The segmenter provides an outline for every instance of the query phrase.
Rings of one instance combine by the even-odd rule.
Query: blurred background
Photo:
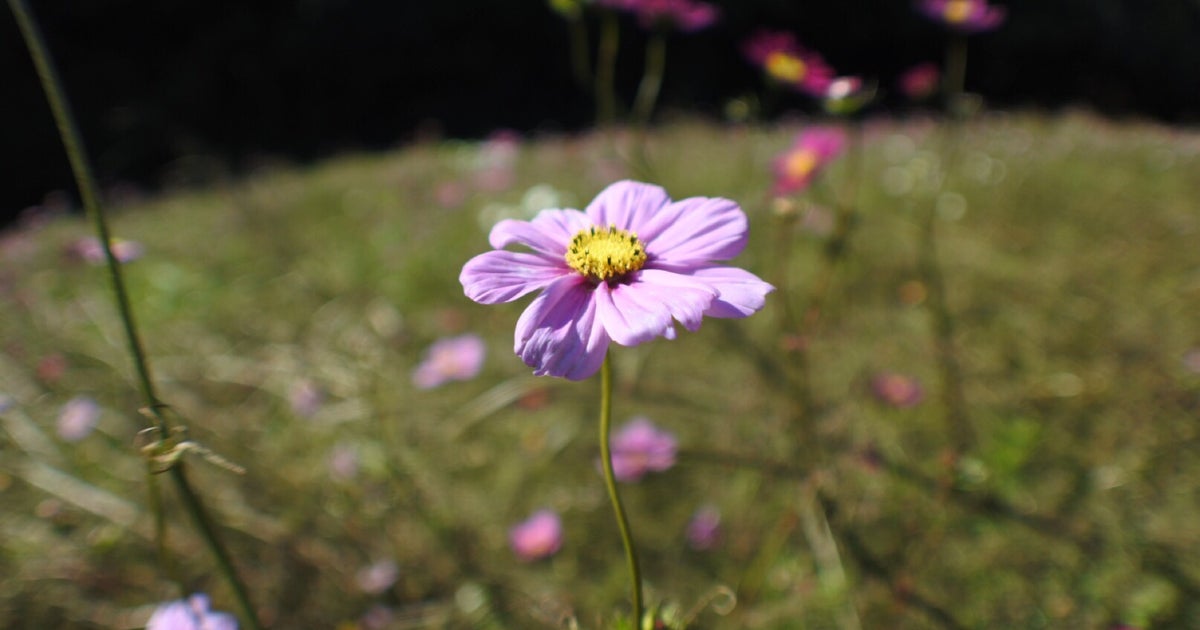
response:
[[[101,180],[110,191],[139,190],[240,172],[262,161],[302,162],[341,152],[387,148],[419,139],[480,137],[499,127],[529,133],[579,130],[593,122],[592,101],[571,80],[566,22],[541,0],[406,2],[374,0],[209,0],[39,0],[32,3],[63,76]],[[1009,24],[998,31],[973,38],[967,86],[996,107],[1044,108],[1083,107],[1110,115],[1193,125],[1200,117],[1200,2],[1193,0],[1008,0]],[[724,18],[711,30],[673,37],[660,111],[722,117],[729,102],[761,91],[761,80],[739,53],[740,42],[761,26],[791,31],[841,72],[875,77],[886,90],[898,73],[920,61],[941,61],[945,34],[903,0],[879,1],[717,0]],[[0,70],[6,94],[0,102],[4,141],[0,145],[0,225],[31,205],[47,203],[47,192],[75,189],[46,103],[10,13],[0,11]],[[626,103],[641,74],[643,32],[629,19],[624,24],[618,81]],[[813,105],[798,97],[769,113],[803,112]],[[884,108],[897,104],[885,94]]]

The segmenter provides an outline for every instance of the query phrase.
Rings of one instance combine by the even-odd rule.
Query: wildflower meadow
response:
[[[763,109],[719,120],[658,110],[675,41],[720,24],[722,7],[697,0],[553,1],[569,46],[558,52],[595,105],[596,125],[574,133],[526,134],[500,129],[484,140],[426,140],[381,153],[346,153],[309,166],[271,165],[119,202],[98,190],[52,57],[24,0],[11,0],[71,159],[85,212],[66,216],[36,207],[0,236],[0,627],[195,630],[278,628],[388,629],[1197,628],[1200,616],[1200,131],[1087,113],[992,109],[966,88],[967,48],[1019,18],[992,0],[920,0],[910,16],[941,28],[946,52],[892,77],[841,74],[799,35],[764,24],[729,51],[761,89]],[[635,90],[618,90],[613,57],[629,52],[629,29],[640,29],[645,65]],[[904,108],[882,106],[882,94],[904,95]]]

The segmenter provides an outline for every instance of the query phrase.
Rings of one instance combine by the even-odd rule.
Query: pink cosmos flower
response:
[[[641,26],[648,29],[658,27],[674,28],[686,32],[694,32],[711,26],[718,19],[718,9],[710,4],[693,0],[598,0],[600,5],[633,13],[637,16]]]
[[[791,33],[763,30],[754,35],[744,44],[744,53],[749,60],[763,69],[771,79],[796,90],[818,98],[824,98],[835,75],[833,71],[818,54],[803,49]]]
[[[563,529],[560,517],[554,511],[544,509],[536,512],[528,519],[513,527],[509,533],[509,541],[511,547],[518,557],[524,561],[531,561],[548,557],[558,552],[561,547],[563,539]]]
[[[844,132],[837,127],[816,126],[801,132],[794,141],[792,146],[776,157],[773,163],[775,178],[774,194],[779,195],[789,194],[805,189],[822,169],[840,155],[844,148],[846,141]]]
[[[840,115],[846,115],[856,113],[872,101],[875,95],[875,86],[866,84],[861,77],[853,76],[844,76],[835,78],[831,81],[824,97],[824,107],[827,112]]]
[[[452,381],[463,381],[472,379],[480,372],[486,353],[486,348],[482,339],[478,335],[467,334],[456,337],[439,340],[430,347],[423,360],[414,371],[412,377],[414,385],[421,389],[430,389]]]
[[[380,560],[360,569],[355,575],[355,581],[360,590],[367,594],[378,595],[386,591],[394,585],[400,576],[399,566],[393,560]]]
[[[156,609],[147,623],[146,630],[237,630],[238,626],[235,616],[228,613],[210,611],[210,600],[206,594],[194,594],[187,599],[176,600],[163,604]]]
[[[919,404],[924,398],[924,391],[919,382],[913,377],[897,373],[885,372],[876,375],[871,381],[871,389],[876,398],[884,404],[899,408],[908,408]]]
[[[583,212],[572,209],[544,209],[531,221],[505,220],[495,225],[488,240],[495,249],[468,260],[459,277],[467,297],[482,304],[508,303],[534,291],[542,291],[519,318],[515,332],[515,352],[538,374],[581,380],[597,372],[611,342],[631,347],[658,337],[675,338],[675,320],[692,332],[699,329],[703,317],[743,318],[761,309],[772,287],[747,271],[718,264],[739,254],[747,243],[748,220],[738,205],[729,199],[696,197],[673,202],[660,186],[624,180],[604,189]],[[521,244],[533,251],[516,253],[502,248]]]
[[[87,263],[95,265],[105,264],[106,259],[99,239],[93,236],[78,239],[68,246],[68,253]],[[142,257],[145,250],[143,245],[137,242],[115,238],[110,241],[110,247],[116,260],[121,263],[128,263]]]
[[[624,482],[636,482],[649,472],[662,472],[674,466],[678,440],[671,433],[661,430],[645,417],[637,417],[627,424],[612,437],[611,448],[613,471],[617,480]]]
[[[77,396],[68,401],[62,408],[58,418],[56,430],[60,438],[69,442],[77,442],[87,437],[94,429],[101,414],[100,407],[96,401],[89,397],[83,396]]]
[[[901,92],[909,99],[913,101],[921,101],[927,99],[937,91],[940,81],[940,71],[937,65],[931,62],[926,62],[914,66],[901,74],[898,81]]]
[[[988,5],[987,0],[919,0],[918,9],[929,18],[941,22],[953,30],[967,34],[983,32],[993,30],[1002,24],[1006,17],[1006,11],[1004,7]]]
[[[721,516],[719,510],[715,506],[707,505],[697,510],[689,522],[686,529],[686,537],[690,546],[697,550],[707,550],[713,548],[720,539],[720,526]]]
[[[325,392],[318,384],[311,380],[303,378],[294,383],[290,389],[288,398],[291,409],[296,414],[302,417],[311,418],[319,411],[325,399]]]

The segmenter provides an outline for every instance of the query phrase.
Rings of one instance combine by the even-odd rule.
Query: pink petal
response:
[[[465,264],[459,278],[467,297],[479,303],[490,304],[509,302],[546,286],[558,278],[572,273],[563,260],[551,261],[542,256],[534,254],[496,250],[477,255]]]
[[[620,345],[633,346],[663,335],[672,327],[672,317],[665,296],[656,295],[653,289],[639,283],[610,286],[603,283],[595,289],[594,298],[599,320],[609,337]]]
[[[714,266],[697,270],[691,274],[694,278],[702,280],[720,292],[719,298],[715,299],[703,315],[718,318],[741,318],[746,317],[761,309],[765,303],[765,296],[774,290],[772,286],[751,273],[735,267]]]
[[[581,380],[593,374],[599,369],[608,347],[609,338],[596,320],[596,307],[592,289],[581,276],[571,275],[554,280],[530,305],[518,320],[515,332],[515,351],[527,365],[535,368],[534,374],[563,377],[573,380]]]
[[[644,224],[671,201],[664,189],[658,186],[626,180],[612,184],[599,193],[586,209],[586,214],[597,226],[604,227],[611,225],[636,232],[641,240],[646,241],[651,237],[644,232]]]
[[[736,256],[744,249],[748,236],[748,220],[736,202],[722,198],[694,197],[673,203],[655,215],[651,221],[635,228],[646,244],[647,255],[659,266],[704,264],[712,261],[727,260]]]
[[[661,296],[672,317],[679,322],[688,330],[694,332],[699,329],[703,316],[720,292],[706,283],[681,274],[659,269],[644,269],[639,272],[636,284],[645,292],[653,291]]]
[[[502,220],[494,226],[489,236],[489,242],[495,249],[503,249],[509,245],[518,244],[529,247],[537,253],[556,260],[563,260],[568,243],[578,232],[591,226],[591,222],[585,214],[577,210],[543,209],[532,221]]]

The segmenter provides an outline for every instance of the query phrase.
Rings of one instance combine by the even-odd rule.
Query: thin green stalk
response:
[[[665,70],[666,58],[666,35],[662,29],[657,29],[650,37],[647,43],[644,71],[635,99],[634,118],[635,125],[644,130],[649,123],[660,92]]]
[[[24,0],[7,0],[28,48],[45,92],[75,177],[86,212],[92,221],[104,253],[115,298],[126,335],[130,355],[134,363],[139,386],[148,415],[159,439],[167,439],[168,426],[161,412],[164,406],[156,396],[147,359],[138,334],[128,294],[119,265],[111,249],[110,234],[82,139],[48,50],[34,19]],[[199,499],[187,481],[180,466],[171,467],[171,475],[189,513],[214,556],[242,609],[243,619],[252,630],[261,628],[245,590]],[[152,501],[153,508],[158,501]]]
[[[636,629],[641,630],[643,607],[642,584],[640,570],[633,539],[627,517],[617,489],[612,461],[610,445],[612,383],[610,356],[606,354],[601,370],[600,442],[601,457],[606,489],[613,506],[618,526],[624,547],[632,585],[633,617]]]
[[[616,118],[615,74],[616,61],[619,45],[619,25],[616,13],[610,10],[604,10],[602,16],[600,38],[597,54],[597,63],[594,89],[597,102],[597,125],[604,127],[613,124]]]
[[[967,59],[967,36],[959,33],[953,33],[947,47],[946,74],[943,84],[944,110],[955,119],[961,116],[961,108],[958,101],[965,92],[965,78]]]
[[[586,24],[582,18],[582,13],[576,13],[575,15],[567,18],[569,31],[571,61],[574,78],[581,90],[587,92],[591,90],[590,79],[590,67],[588,49],[588,37]]]

